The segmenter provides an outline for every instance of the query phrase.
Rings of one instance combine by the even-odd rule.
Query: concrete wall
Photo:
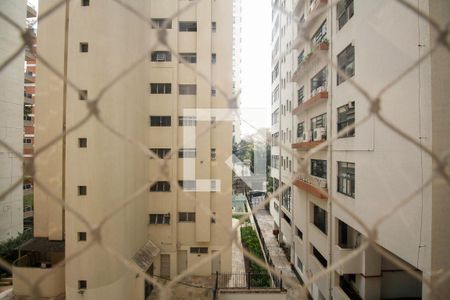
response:
[[[24,51],[20,51],[16,57],[0,72],[0,140],[10,146],[15,151],[19,153],[23,153],[23,96],[24,74]],[[0,242],[16,236],[23,231],[23,193],[21,181],[17,187],[8,193],[0,202]],[[0,145],[0,194],[22,178],[22,162],[10,151]],[[22,43],[21,34],[18,30],[2,19],[0,19],[0,27],[2,28],[0,32],[0,62],[4,62],[14,53],[20,49]],[[0,10],[19,26],[24,30],[25,29],[26,7],[26,1],[5,0],[0,2]]]

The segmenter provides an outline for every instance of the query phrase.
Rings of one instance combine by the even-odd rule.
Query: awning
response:
[[[144,272],[146,272],[154,262],[154,257],[158,256],[160,252],[160,250],[152,241],[148,240],[135,254],[132,259]]]

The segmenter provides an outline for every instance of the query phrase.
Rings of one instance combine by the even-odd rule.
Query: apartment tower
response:
[[[342,259],[367,240],[367,234],[359,222],[331,199],[336,199],[371,229],[384,214],[390,214],[378,227],[377,246],[399,260],[417,275],[434,283],[440,280],[439,275],[449,267],[449,220],[445,217],[450,211],[449,186],[437,179],[417,193],[413,193],[432,176],[435,165],[425,151],[400,136],[371,114],[370,103],[344,76],[340,76],[322,56],[340,67],[346,75],[363,87],[368,94],[373,96],[436,45],[437,33],[426,20],[396,1],[370,1],[344,0],[325,10],[316,18],[311,17],[332,2],[325,0],[275,0],[273,5],[294,13],[292,18],[274,9],[273,13],[272,134],[273,139],[271,175],[279,187],[289,185],[280,197],[272,201],[270,208],[275,220],[275,228],[280,230],[279,239],[290,247],[292,265],[304,281]],[[419,143],[442,157],[449,148],[449,98],[450,55],[444,47],[440,47],[386,91],[381,98],[381,114],[395,126]],[[328,276],[320,278],[307,288],[314,299],[363,299],[430,298],[428,287],[370,246],[359,255],[339,267]],[[407,2],[431,17],[442,26],[449,23],[450,2],[438,1]],[[339,138],[329,145],[307,157],[308,151],[337,136],[338,132],[367,117],[367,121]],[[434,291],[436,297],[449,298],[449,285],[448,279]],[[392,211],[406,197],[412,198],[398,210]],[[301,172],[300,164],[307,164],[307,172]],[[306,21],[309,29],[305,38],[304,25]]]
[[[39,57],[45,58],[58,73],[53,72],[38,57],[36,84],[36,152],[43,151],[36,156],[35,209],[34,240],[21,247],[21,257],[13,270],[34,282],[41,274],[49,274],[40,285],[41,297],[52,297],[64,294],[67,299],[145,299],[149,286],[137,272],[124,266],[115,256],[119,255],[148,273],[169,279],[190,269],[190,275],[209,276],[212,272],[231,272],[231,251],[225,249],[229,243],[229,232],[231,228],[231,171],[224,163],[231,154],[232,121],[222,121],[215,111],[229,108],[228,98],[232,96],[232,2],[225,0],[191,2],[186,0],[133,0],[121,5],[113,1],[66,1],[39,24]],[[15,295],[28,295],[33,292],[16,276],[14,286]],[[102,244],[89,245],[95,237],[87,225],[95,228],[106,218],[99,232]],[[54,0],[40,0],[40,10],[43,14],[60,1]],[[164,33],[167,46],[157,42]],[[223,252],[214,259],[207,259],[217,251]],[[204,264],[195,269],[190,267],[203,260]],[[65,260],[63,267],[55,266]],[[142,149],[149,149],[150,156]]]
[[[0,72],[0,139],[8,145],[17,153],[22,153],[23,144],[22,140],[23,136],[23,102],[22,94],[24,78],[23,71],[25,53],[21,52],[6,66]],[[21,181],[14,189],[3,198],[0,199],[0,242],[15,237],[23,231],[23,195]],[[11,186],[21,180],[22,174],[22,161],[12,152],[8,149],[0,145],[0,193],[4,192]],[[3,19],[0,19],[0,61],[4,62],[16,51],[21,48],[20,32]],[[19,1],[7,0],[0,2],[0,11],[7,15],[13,21],[25,30],[25,24],[27,8],[25,0]]]

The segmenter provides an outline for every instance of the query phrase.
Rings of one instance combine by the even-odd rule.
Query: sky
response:
[[[271,0],[242,0],[242,63],[241,114],[241,129],[242,135],[252,134],[257,128],[270,128],[271,81]]]
[[[253,133],[260,128],[270,128],[271,83],[270,79],[271,73],[271,0],[242,0],[242,62],[241,67],[242,71],[241,104],[241,134],[244,136]],[[37,6],[39,0],[28,0],[32,3]]]

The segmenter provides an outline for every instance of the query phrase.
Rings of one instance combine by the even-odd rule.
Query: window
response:
[[[195,212],[179,212],[178,215],[178,221],[181,222],[195,222],[196,216]]]
[[[171,116],[150,116],[150,126],[155,127],[170,127],[171,125]]]
[[[217,58],[217,57],[216,53],[212,53],[211,58],[211,62],[212,64],[216,64]]]
[[[303,264],[299,257],[297,255],[297,267],[301,270],[299,271],[303,272]]]
[[[272,167],[276,169],[279,169],[280,159],[279,161],[279,156],[277,155],[272,155]]]
[[[291,187],[289,187],[283,191],[281,197],[281,205],[287,209],[289,211],[291,211]]]
[[[354,46],[350,44],[337,56],[337,61],[339,69],[349,78],[354,76],[355,70],[355,53]],[[338,85],[347,80],[346,79],[346,78],[338,74],[337,79],[337,83]]]
[[[89,6],[90,4],[90,0],[81,0],[81,6]]]
[[[197,91],[197,86],[194,84],[180,84],[179,87],[179,94],[182,95],[196,95]]]
[[[323,209],[318,206],[313,204],[313,224],[320,230],[325,234],[327,234],[327,212]]]
[[[182,32],[196,32],[197,30],[197,23],[195,22],[187,22],[183,21],[185,22],[179,22],[179,31]]]
[[[80,43],[80,52],[84,53],[88,52],[88,49],[89,47],[87,42],[84,42]]]
[[[78,239],[78,241],[86,241],[87,239],[87,233],[85,232],[79,232],[77,233]]]
[[[211,148],[211,160],[214,161],[217,159],[217,155],[216,148]]]
[[[188,63],[196,63],[197,61],[197,57],[196,53],[180,53],[180,57],[182,60],[180,60],[180,64],[183,61],[183,62]]]
[[[216,212],[212,212],[212,214],[211,218],[210,223],[215,224],[216,222]]]
[[[150,86],[150,90],[151,94],[171,94],[171,84],[169,83],[151,83]]]
[[[337,12],[338,28],[341,29],[348,21],[354,14],[354,9],[353,0],[341,0],[337,5]]]
[[[216,32],[217,30],[217,26],[216,22],[212,22],[212,32]]]
[[[83,196],[87,195],[87,186],[78,186],[78,194],[79,196]]]
[[[190,249],[190,253],[193,254],[207,254],[208,252],[208,247],[191,247]]]
[[[31,144],[32,142],[32,138],[24,138],[23,141],[24,144]]]
[[[272,113],[272,125],[276,124],[278,123],[279,113],[279,109],[276,109],[275,112]]]
[[[160,158],[162,159],[164,158],[170,153],[171,149],[169,148],[151,148],[150,151],[151,151]]]
[[[170,224],[170,214],[150,214],[149,217],[149,224]]]
[[[296,228],[296,234],[298,238],[299,236],[300,240],[303,240],[303,234],[301,230],[297,227]]]
[[[181,126],[196,126],[196,117],[194,116],[181,116],[179,117],[178,118],[178,125]]]
[[[338,167],[337,190],[338,192],[353,198],[355,198],[355,163],[345,162],[338,162]]]
[[[151,61],[154,62],[170,62],[171,60],[171,52],[169,51],[152,51],[151,56]]]
[[[279,144],[279,132],[272,134],[272,146],[278,146]]]
[[[81,290],[86,290],[87,288],[87,281],[85,280],[78,280],[78,289]]]
[[[171,19],[161,18],[152,18],[151,20],[153,29],[171,29],[172,27],[172,21]]]
[[[178,157],[181,158],[195,158],[196,156],[196,149],[194,148],[181,148],[183,149],[179,149],[178,153]]]
[[[79,93],[79,100],[87,100],[88,98],[88,91],[86,90],[80,90]]]
[[[315,258],[319,261],[321,265],[325,268],[327,267],[327,261],[323,255],[313,246],[311,244],[312,248],[312,253]]]
[[[298,66],[299,66],[303,63],[305,56],[304,54],[305,52],[303,49],[298,56],[297,59]]]
[[[301,122],[297,124],[297,138],[301,138],[303,136],[304,130],[304,122]]]
[[[291,219],[286,215],[288,214],[283,213],[283,218],[290,226],[291,224]]]
[[[355,120],[355,102],[349,102],[349,103],[345,105],[338,108],[337,111],[338,115],[337,126],[338,133],[342,130],[351,125],[354,124]],[[354,137],[355,135],[355,128],[354,128],[348,132],[344,135],[341,136],[341,138],[348,137]]]
[[[211,116],[211,122],[209,122],[213,125],[216,124],[216,117],[215,116]]]
[[[272,72],[272,84],[278,76],[279,74],[279,63],[277,63],[274,68]]]
[[[315,75],[311,80],[311,96],[313,96],[318,92],[319,92],[323,90],[327,90],[327,68],[325,67]]]
[[[184,190],[182,191],[195,191],[196,187],[196,180],[185,180],[181,181],[178,181],[179,186]]]
[[[321,43],[327,40],[327,31],[326,20],[325,20],[314,34],[312,38],[312,41],[314,45],[320,44]]]
[[[87,148],[87,138],[79,138],[78,140],[78,144],[79,148]]]
[[[304,100],[305,97],[304,92],[304,86],[303,86],[299,89],[298,90],[298,94],[297,92],[298,98],[297,96],[298,104],[298,105],[302,104]]]
[[[321,160],[311,159],[311,175],[322,178],[327,178],[327,161],[325,160]]]
[[[166,181],[156,181],[150,188],[150,192],[170,192],[171,189],[170,182]]]
[[[217,92],[215,88],[212,88],[211,91],[211,96],[216,96]]]
[[[317,128],[325,128],[326,126],[326,113],[315,117],[311,119],[311,130],[313,130]]]

